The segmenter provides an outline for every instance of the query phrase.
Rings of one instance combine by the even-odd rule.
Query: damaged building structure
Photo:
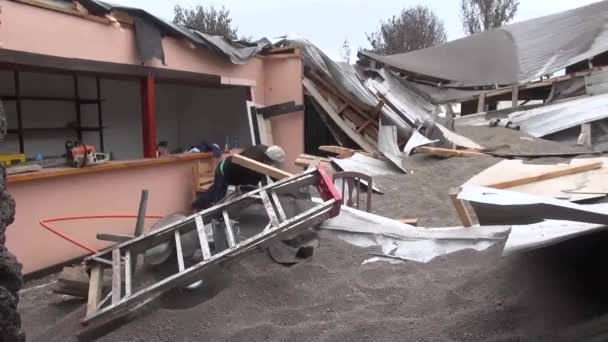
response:
[[[287,188],[299,179],[315,185],[322,199],[312,223],[359,247],[380,247],[382,251],[364,262],[405,260],[427,263],[438,256],[466,249],[482,251],[506,239],[505,254],[538,248],[585,232],[605,229],[603,208],[570,203],[608,196],[601,180],[607,167],[601,157],[586,163],[559,164],[536,168],[506,159],[462,184],[462,192],[445,193],[463,225],[455,228],[425,229],[407,220],[383,217],[372,211],[372,195],[400,191],[377,184],[376,176],[415,176],[407,161],[410,155],[493,157],[509,159],[602,154],[608,147],[608,1],[499,28],[422,50],[386,56],[360,50],[356,64],[336,62],[305,38],[290,36],[247,42],[234,42],[174,24],[140,9],[93,0],[13,0],[0,3],[0,97],[7,116],[7,135],[0,145],[0,153],[18,153],[42,168],[7,175],[7,187],[18,205],[14,221],[6,232],[6,247],[17,257],[27,278],[36,278],[62,266],[87,260],[98,268],[92,276],[103,282],[104,264],[127,275],[132,255],[124,250],[143,243],[146,237],[117,242],[98,239],[98,233],[132,236],[133,224],[117,218],[134,218],[141,189],[149,190],[148,218],[159,218],[188,210],[196,192],[211,184],[218,160],[256,143],[282,145],[287,159],[281,170],[272,170],[277,186]],[[578,147],[573,152],[525,152],[504,144],[489,144],[467,135],[467,128],[521,132],[520,144],[540,138]],[[330,187],[324,171],[301,169],[320,165],[334,172],[357,172],[367,177],[355,179],[368,190],[367,211],[336,205],[339,195]],[[87,167],[47,167],[45,161],[64,158],[66,140],[81,141],[111,155],[111,162]],[[275,194],[260,188],[255,194],[270,213],[269,227],[303,226],[302,216],[286,217]],[[529,180],[541,173],[545,182],[563,176],[572,177],[555,186],[580,186],[580,174],[592,180],[586,191],[541,191]],[[505,206],[514,211],[517,206],[551,208],[547,217],[491,216]],[[520,170],[527,182],[501,187],[496,185],[502,166]],[[130,281],[123,278],[125,298],[107,293],[104,302],[93,301],[93,313],[104,304],[121,306],[131,294]],[[176,228],[175,253],[182,253],[178,225],[151,231],[152,237]],[[191,150],[202,143],[220,145],[223,155]],[[540,238],[535,231],[558,222],[561,231]],[[164,140],[175,153],[158,157],[157,144]],[[191,217],[200,238],[206,222]],[[584,218],[577,226],[559,223],[573,217]],[[477,214],[477,226],[464,204],[468,201]],[[510,194],[508,189],[552,198]],[[503,202],[493,200],[488,193],[509,198]],[[62,222],[60,231],[50,228],[49,222]],[[229,231],[231,219],[224,210],[223,219]],[[111,220],[94,219],[113,212]],[[191,271],[180,261],[179,272]],[[122,289],[120,276],[112,287]],[[4,195],[5,204],[10,208],[12,202]],[[258,244],[245,245],[248,251]]]

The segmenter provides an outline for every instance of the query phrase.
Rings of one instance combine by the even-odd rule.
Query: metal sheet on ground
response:
[[[537,196],[511,191],[475,186],[465,186],[457,198],[470,202],[474,209],[481,225],[523,225],[537,223],[551,219],[608,225],[608,209],[594,205],[581,205],[548,197]]]
[[[390,257],[425,263],[430,261],[436,257],[465,249],[484,250],[498,242],[504,241],[508,235],[511,226],[481,227],[470,227],[440,228],[432,229],[411,226],[395,220],[346,207],[342,207],[340,215],[334,218],[327,220],[321,224],[320,228],[333,231],[340,238],[352,244],[362,247],[371,247],[378,246],[382,247],[382,253]],[[370,261],[377,261],[373,257]]]

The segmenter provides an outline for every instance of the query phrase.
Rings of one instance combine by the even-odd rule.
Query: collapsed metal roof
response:
[[[261,52],[264,48],[270,48],[272,45],[268,39],[264,38],[251,43],[235,42],[226,39],[222,37],[208,34],[179,25],[156,16],[142,9],[138,8],[114,4],[97,0],[78,0],[90,13],[97,15],[106,15],[116,10],[125,12],[134,17],[144,19],[146,23],[154,25],[161,30],[160,34],[181,37],[189,40],[195,45],[202,46],[211,50],[227,58],[234,64],[244,64]],[[146,37],[145,40],[149,41],[153,37]]]
[[[441,81],[449,86],[458,87],[509,85],[528,82],[592,57],[608,50],[608,1],[602,1],[587,6],[506,26],[429,48],[406,53],[384,56],[365,51],[360,52],[360,57],[371,59],[410,74],[426,76]]]
[[[586,123],[608,118],[608,94],[593,96],[587,96],[532,109],[516,111],[506,115],[500,115],[484,113],[458,118],[455,121],[458,126],[487,126],[493,118],[499,117],[512,122],[515,126],[519,126],[521,130],[535,137],[541,137]]]

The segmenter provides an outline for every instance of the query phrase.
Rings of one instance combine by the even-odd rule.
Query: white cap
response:
[[[283,162],[285,158],[285,154],[284,150],[280,147],[276,145],[269,146],[265,153],[268,158],[277,163],[281,163]]]

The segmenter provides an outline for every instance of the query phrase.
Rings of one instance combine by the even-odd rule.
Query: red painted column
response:
[[[142,117],[142,132],[144,156],[146,158],[152,158],[156,157],[156,126],[155,103],[155,80],[153,76],[149,75],[147,77],[141,80],[141,95]]]

